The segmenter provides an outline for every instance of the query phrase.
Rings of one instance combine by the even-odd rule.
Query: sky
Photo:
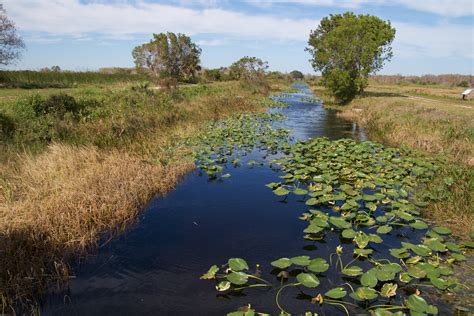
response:
[[[474,74],[474,0],[257,0],[0,0],[9,17],[14,21],[27,47],[22,59],[9,69],[37,69],[58,65],[63,69],[84,71],[107,67],[134,67],[131,52],[134,47],[149,41],[153,34],[168,31],[187,34],[202,48],[201,63],[204,68],[216,68],[229,65],[242,56],[255,56],[268,61],[271,70],[287,72],[297,70],[307,73],[315,73],[309,61],[310,55],[304,50],[311,30],[316,29],[321,19],[328,15],[351,11],[357,14],[371,14],[390,21],[396,29],[396,35],[393,45],[394,56],[380,73],[411,75],[452,73]]]

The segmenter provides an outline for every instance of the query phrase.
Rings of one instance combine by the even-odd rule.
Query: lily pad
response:
[[[291,266],[292,262],[291,259],[287,258],[281,258],[272,262],[271,263],[272,266],[282,269],[284,269],[290,266]]]
[[[316,258],[316,259],[311,260],[307,268],[312,272],[319,273],[321,273],[326,271],[329,269],[329,265],[325,259],[320,258]]]
[[[249,269],[247,262],[244,259],[240,258],[232,258],[228,260],[229,267],[234,271],[238,271],[247,270]]]
[[[325,297],[326,296],[333,299],[339,299],[345,297],[347,294],[346,290],[344,288],[338,287],[339,288],[334,288],[325,293]]]
[[[311,273],[301,273],[297,275],[297,280],[304,286],[309,288],[313,288],[317,287],[320,283],[319,279],[313,274]]]
[[[247,283],[248,279],[248,275],[242,272],[232,272],[228,275],[227,276],[227,280],[233,284],[238,285],[242,285]]]

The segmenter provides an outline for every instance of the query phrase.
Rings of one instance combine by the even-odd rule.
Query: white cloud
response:
[[[77,0],[4,0],[5,8],[20,30],[36,34],[46,34],[44,38],[62,38],[68,36],[74,38],[87,38],[99,34],[101,38],[112,39],[130,39],[136,36],[167,31],[182,32],[190,35],[213,34],[212,40],[201,40],[201,46],[213,46],[247,42],[268,44],[274,42],[299,43],[295,46],[302,47],[307,40],[310,30],[318,26],[319,20],[283,18],[271,15],[252,15],[216,8],[210,8],[201,10],[147,2],[140,0],[133,1],[121,0],[110,3],[93,1],[87,4],[81,3]],[[395,54],[401,56],[417,56],[474,58],[472,25],[438,24],[433,26],[393,22],[397,32],[394,48]],[[335,3],[335,0],[311,0],[312,3]],[[350,1],[353,5],[362,3],[369,0]],[[425,0],[418,3],[431,3],[435,0]],[[286,0],[296,2],[311,1],[307,0]],[[32,40],[40,41],[38,35]],[[336,1],[340,4],[348,1]]]
[[[311,5],[312,6],[335,7],[351,9],[357,9],[362,7],[365,5],[403,6],[407,8],[423,12],[433,13],[442,16],[449,17],[474,16],[474,2],[471,0],[247,0],[248,3],[260,6],[267,6],[278,3]]]
[[[429,26],[395,22],[393,25],[397,31],[394,45],[397,55],[407,57],[421,56],[438,57],[442,58],[455,56],[465,58],[474,59],[474,51],[473,30],[470,26],[465,26],[445,24],[441,24],[433,26]]]
[[[217,39],[212,39],[210,40],[200,40],[196,42],[199,46],[220,46],[228,44],[229,42],[225,40]]]
[[[297,40],[306,40],[310,29],[316,27],[320,21],[306,19],[296,20],[280,18],[268,15],[252,16],[237,12],[215,8],[200,10],[139,1],[135,4],[127,3],[96,3],[82,4],[77,0],[5,0],[5,7],[21,31],[30,31],[69,35],[79,33],[99,33],[118,36],[141,33],[157,33],[165,31],[183,32],[191,35],[207,33],[232,35],[238,37],[248,37],[272,39]]]

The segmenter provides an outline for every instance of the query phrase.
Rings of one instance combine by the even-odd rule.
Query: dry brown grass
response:
[[[69,273],[68,263],[70,259],[86,253],[97,245],[98,241],[121,231],[137,218],[137,214],[153,196],[165,193],[174,188],[179,178],[195,166],[189,154],[191,150],[186,140],[200,133],[204,122],[225,117],[233,113],[264,110],[259,102],[254,102],[257,97],[243,90],[234,89],[217,94],[207,95],[173,104],[172,112],[165,111],[157,117],[143,117],[139,123],[147,126],[146,132],[136,135],[127,143],[121,142],[119,148],[100,148],[90,145],[76,146],[56,143],[51,145],[42,154],[19,153],[0,166],[0,296],[3,313],[19,302],[28,308],[34,306],[37,298],[41,295],[52,280],[66,281]],[[98,122],[94,127],[98,133],[107,123]]]
[[[58,144],[54,144],[44,153],[36,157],[23,157],[19,172],[14,201],[0,206],[0,233],[0,248],[3,253],[1,259],[2,269],[9,274],[10,278],[3,278],[2,291],[10,290],[4,296],[10,299],[9,305],[15,300],[22,299],[30,290],[41,291],[44,285],[43,278],[52,273],[56,277],[67,276],[67,260],[74,254],[83,253],[97,242],[100,237],[124,229],[126,225],[135,220],[137,213],[155,194],[167,192],[174,187],[180,177],[193,167],[192,161],[182,161],[178,164],[164,166],[147,162],[123,152],[115,151],[104,152],[92,146],[76,147]]]
[[[447,163],[440,172],[438,181],[442,181],[443,177],[452,177],[456,181],[447,192],[441,192],[445,195],[443,200],[432,204],[424,215],[443,225],[449,226],[458,237],[466,238],[474,226],[474,193],[472,189],[474,178],[473,170],[474,162],[474,107],[466,106],[461,107],[450,100],[430,99],[431,94],[426,98],[412,98],[400,95],[395,85],[391,91],[388,87],[370,86],[366,96],[354,99],[348,106],[333,106],[340,110],[339,115],[345,118],[359,122],[367,131],[371,139],[392,146],[414,148],[431,154],[440,155],[447,159]],[[317,87],[317,94],[324,97],[324,88]],[[443,88],[440,96],[447,97]],[[330,105],[332,100],[327,100]]]

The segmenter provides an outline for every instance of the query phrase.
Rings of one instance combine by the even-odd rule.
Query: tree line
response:
[[[305,50],[311,55],[310,63],[315,71],[321,72],[321,82],[336,99],[342,103],[348,102],[356,96],[361,94],[368,85],[368,78],[370,74],[374,74],[382,69],[385,63],[392,58],[393,54],[391,45],[395,37],[396,32],[389,21],[385,21],[375,16],[367,15],[357,15],[351,12],[347,12],[343,14],[333,14],[322,19],[320,23],[309,35],[308,46]],[[153,35],[152,39],[147,43],[138,46],[133,49],[132,54],[137,72],[145,75],[152,80],[164,82],[168,85],[175,85],[179,82],[196,82],[198,72],[202,71],[200,63],[201,48],[186,35],[179,33],[167,32]],[[232,80],[241,80],[251,84],[258,84],[262,82],[268,70],[268,62],[256,57],[245,56],[235,62],[228,68],[203,70],[202,74],[210,80],[221,80],[225,78]],[[8,65],[19,59],[25,46],[21,38],[17,34],[14,23],[8,18],[2,5],[0,5],[0,65]],[[299,71],[295,70],[289,74],[295,80],[304,80],[304,75]],[[47,71],[60,72],[59,66],[55,66]]]

